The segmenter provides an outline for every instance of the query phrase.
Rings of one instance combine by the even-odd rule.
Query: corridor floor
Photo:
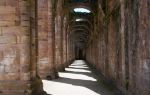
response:
[[[74,61],[73,64],[70,65],[69,68],[64,69],[67,71],[63,72],[60,72],[59,74],[60,78],[59,79],[48,81],[50,80],[43,80],[43,82],[44,90],[50,95],[116,95],[112,93],[114,92],[110,90],[109,90],[104,87],[99,83],[98,82],[95,73],[94,75],[84,61],[80,60],[76,60],[78,61]]]

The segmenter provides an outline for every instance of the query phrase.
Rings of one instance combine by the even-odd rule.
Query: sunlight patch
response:
[[[93,77],[91,77],[87,75],[81,74],[83,73],[79,74],[67,73],[59,73],[59,76],[62,78],[75,79],[81,80],[94,81],[92,82],[96,81],[94,82],[98,81]]]
[[[83,21],[83,19],[76,19],[77,23],[79,21]]]
[[[45,92],[46,90],[47,94],[54,95],[102,95],[85,86],[81,84],[82,85],[76,85],[72,83],[73,84],[66,83],[62,81],[55,82],[55,81],[42,80],[43,84],[43,88]]]
[[[91,13],[91,11],[87,9],[83,8],[76,8],[75,7],[74,12],[87,13]]]
[[[97,80],[92,74],[92,73],[86,64],[85,61],[81,60],[77,60],[72,63],[74,64],[71,64],[70,68],[66,68],[66,72],[59,72],[60,79],[59,77],[59,79],[51,80],[42,80],[43,84],[43,89],[48,93],[46,94],[55,95],[100,95],[104,93],[100,90],[97,90]],[[106,95],[108,95],[107,93]]]

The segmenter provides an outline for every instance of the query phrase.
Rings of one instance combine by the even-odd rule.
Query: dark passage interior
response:
[[[56,95],[119,95],[150,95],[150,20],[149,22],[150,14],[149,15],[150,7],[150,0],[0,0],[0,95],[45,95],[49,94]],[[114,88],[111,92],[107,87]]]

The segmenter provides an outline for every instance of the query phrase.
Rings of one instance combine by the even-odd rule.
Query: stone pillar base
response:
[[[38,76],[37,78],[33,79],[31,83],[31,94],[29,95],[49,95],[43,90],[43,86],[42,79],[41,80]],[[27,93],[27,95],[28,95],[28,94]]]
[[[57,67],[58,72],[64,72],[65,71],[65,67],[64,64],[59,64]]]
[[[46,79],[48,80],[57,79],[59,78],[58,72],[54,70],[55,71],[53,71],[49,73],[51,74],[47,75]]]

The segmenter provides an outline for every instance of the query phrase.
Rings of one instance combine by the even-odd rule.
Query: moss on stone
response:
[[[102,85],[102,86],[110,91],[113,91],[114,89],[115,88],[113,83],[110,83],[103,79],[100,79],[96,82],[98,82],[98,84]]]
[[[126,89],[127,91],[129,87],[129,80],[127,78],[124,82],[124,85]]]
[[[32,93],[32,95],[46,95],[46,94],[43,90],[43,85],[42,80],[38,77],[37,77],[33,80],[32,81],[31,87]]]

